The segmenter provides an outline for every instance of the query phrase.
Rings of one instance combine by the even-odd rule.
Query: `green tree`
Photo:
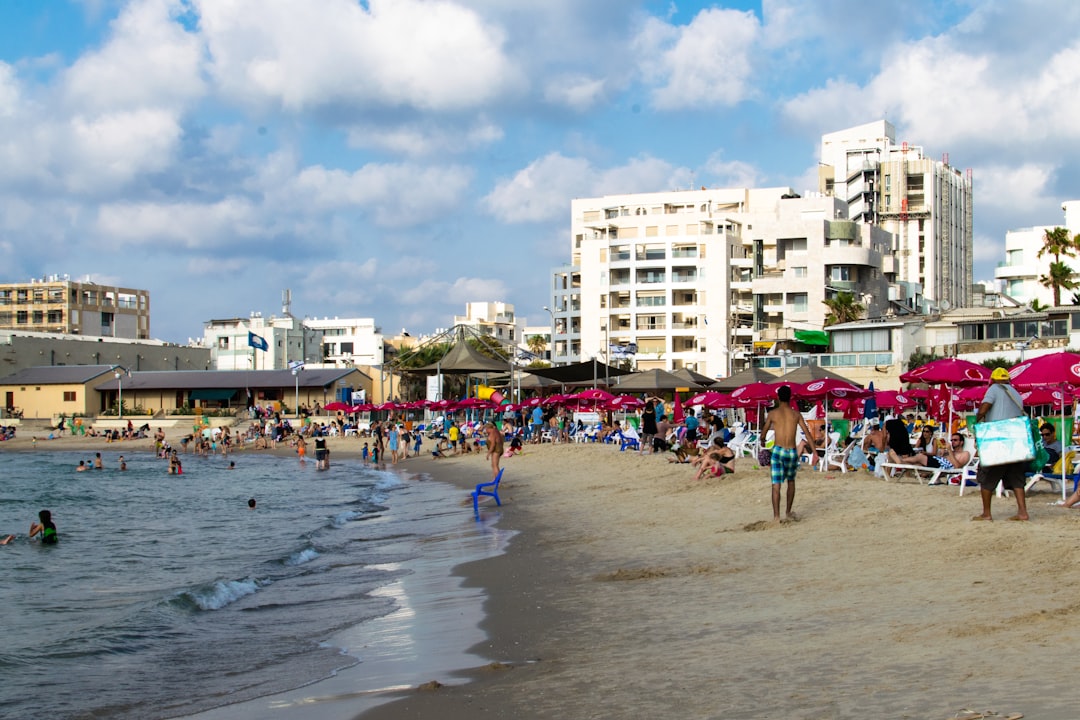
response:
[[[1077,286],[1072,279],[1073,270],[1061,261],[1061,256],[1075,257],[1078,247],[1078,241],[1077,237],[1070,236],[1068,229],[1063,227],[1055,227],[1044,232],[1043,245],[1038,252],[1037,257],[1041,258],[1045,255],[1051,255],[1054,259],[1050,266],[1050,273],[1040,278],[1040,284],[1053,290],[1053,306],[1060,306],[1060,292],[1062,288],[1071,289]]]
[[[916,368],[929,363],[935,360],[941,359],[942,356],[932,352],[926,353],[915,351],[909,357],[907,363],[907,371],[910,371]]]
[[[527,337],[527,346],[534,355],[541,356],[543,355],[547,348],[548,342],[546,336],[538,334]]]
[[[853,293],[841,291],[833,297],[822,301],[830,310],[825,321],[825,326],[852,322],[859,319],[865,311],[865,307],[856,301]]]
[[[1078,287],[1078,283],[1074,278],[1074,270],[1064,262],[1055,261],[1050,263],[1048,274],[1040,277],[1039,281],[1043,286],[1051,289],[1053,294],[1053,306],[1058,307],[1061,303],[1061,290],[1072,290]]]

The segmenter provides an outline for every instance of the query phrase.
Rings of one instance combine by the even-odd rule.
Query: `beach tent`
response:
[[[858,384],[843,376],[825,369],[817,365],[805,365],[785,374],[779,378],[779,382],[794,384],[804,384],[816,380],[832,379],[847,382],[857,386]]]
[[[692,383],[708,387],[714,384],[716,380],[696,371],[686,368],[680,368],[671,372],[672,375],[682,378]]]
[[[411,372],[431,374],[435,373],[448,374],[505,373],[509,370],[509,361],[501,361],[483,355],[462,338],[438,361],[423,367],[407,370]]]
[[[727,378],[722,379],[709,386],[709,389],[721,392],[730,392],[744,385],[755,383],[757,382],[764,383],[774,382],[777,378],[775,374],[761,368],[755,366],[739,372]]]
[[[673,391],[680,388],[687,388],[691,390],[699,390],[704,388],[700,385],[686,380],[664,370],[653,369],[632,374],[618,379],[615,387],[620,392]]]
[[[612,378],[629,374],[632,372],[597,361],[593,360],[566,365],[555,366],[548,368],[530,368],[526,372],[537,376],[550,379],[565,385],[598,384],[606,378]]]

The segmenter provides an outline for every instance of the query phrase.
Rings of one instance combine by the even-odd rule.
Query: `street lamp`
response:
[[[554,366],[555,352],[555,327],[556,327],[554,311],[547,306],[542,308],[549,313],[551,320],[551,331],[550,335],[551,345],[550,358]],[[561,312],[560,307],[555,309]]]
[[[792,355],[792,351],[788,349],[780,349],[777,353],[780,357],[782,361],[782,375],[786,374],[787,370],[787,364],[788,358]]]
[[[294,414],[298,420],[300,416],[299,405],[299,394],[298,389],[299,375],[303,368],[303,364],[293,367],[291,372],[294,377],[295,391],[295,397]]]
[[[117,405],[118,419],[122,419],[122,413],[123,409],[122,400],[122,379],[123,375],[128,374],[128,371],[124,368],[120,366],[114,366],[114,375],[118,382],[118,400]]]

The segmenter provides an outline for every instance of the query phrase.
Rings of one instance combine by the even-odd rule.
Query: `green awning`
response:
[[[229,400],[237,393],[237,389],[198,389],[190,392],[189,399],[192,400],[218,401],[225,401]]]
[[[828,346],[829,342],[828,334],[823,331],[795,330],[794,335],[795,340],[809,345]]]

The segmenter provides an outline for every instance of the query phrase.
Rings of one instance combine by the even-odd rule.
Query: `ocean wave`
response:
[[[320,553],[313,548],[308,547],[289,556],[285,561],[285,565],[290,566],[296,566],[305,564],[314,560],[320,556]]]
[[[181,605],[187,605],[205,611],[221,609],[241,599],[258,591],[264,583],[253,579],[217,581],[194,589],[182,592],[173,599]]]
[[[354,511],[345,511],[334,516],[331,520],[332,527],[337,528],[343,527],[347,523],[361,516],[361,513]]]

